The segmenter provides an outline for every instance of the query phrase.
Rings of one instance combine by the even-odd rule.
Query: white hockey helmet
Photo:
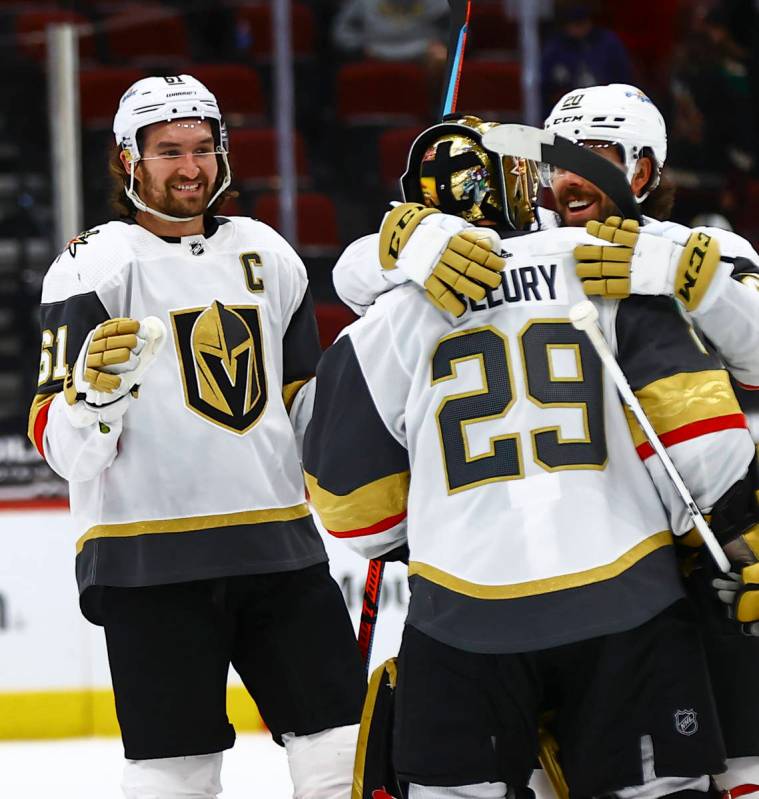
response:
[[[653,157],[654,174],[646,192],[636,199],[641,203],[658,184],[667,153],[667,138],[666,125],[661,114],[648,96],[635,86],[624,84],[611,84],[576,89],[564,95],[553,108],[545,122],[545,129],[576,142],[589,140],[607,142],[620,146],[628,181],[632,180],[639,157],[643,154]]]
[[[211,121],[215,143],[215,149],[223,164],[223,177],[216,191],[209,201],[208,208],[231,183],[231,172],[228,161],[228,134],[216,98],[202,83],[192,76],[184,74],[179,76],[149,77],[137,81],[122,96],[114,119],[113,130],[117,145],[125,152],[132,165],[129,183],[125,188],[126,195],[139,210],[145,211],[165,220],[178,222],[189,221],[192,217],[174,217],[148,207],[134,189],[134,167],[141,157],[138,136],[139,130],[151,124],[187,118],[207,119]]]

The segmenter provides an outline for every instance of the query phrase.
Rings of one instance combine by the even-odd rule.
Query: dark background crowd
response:
[[[44,30],[49,23],[73,21],[80,33],[82,160],[85,228],[107,221],[108,183],[106,163],[112,119],[121,92],[135,80],[148,74],[194,73],[217,95],[231,131],[231,160],[239,196],[224,212],[251,215],[278,227],[276,136],[274,129],[272,3],[202,0],[130,3],[99,0],[32,2],[0,1],[0,57],[3,77],[0,89],[0,491],[26,476],[18,458],[28,405],[34,390],[40,348],[36,311],[43,274],[62,242],[52,241],[52,189]],[[292,37],[295,81],[298,248],[309,270],[325,344],[352,315],[337,302],[329,273],[342,248],[355,238],[376,229],[389,199],[396,199],[410,141],[439,114],[448,32],[447,0],[292,0]],[[613,82],[632,82],[649,94],[666,118],[669,131],[667,176],[678,188],[672,217],[678,222],[728,226],[759,244],[759,69],[759,0],[636,0],[635,4],[580,0],[534,0],[540,11],[541,102],[543,115],[570,88]],[[474,0],[458,109],[498,121],[520,121],[523,109],[517,0]]]

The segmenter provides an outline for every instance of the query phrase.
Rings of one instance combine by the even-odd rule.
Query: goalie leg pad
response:
[[[354,766],[352,799],[375,799],[375,796],[384,796],[380,791],[384,791],[387,796],[400,798],[402,794],[393,763],[392,752],[395,691],[397,682],[396,658],[391,658],[375,669],[370,678],[361,718]]]
[[[287,753],[289,767],[294,788],[294,799],[348,799],[353,781],[353,768],[359,724],[338,727],[311,734],[296,736],[289,732],[282,736]]]
[[[220,780],[222,760],[222,752],[184,757],[160,758],[145,760],[127,760],[123,773],[122,788],[126,799],[216,799],[223,789]]]

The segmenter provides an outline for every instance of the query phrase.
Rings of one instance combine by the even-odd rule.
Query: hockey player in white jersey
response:
[[[578,271],[586,292],[600,296],[623,296],[630,293],[673,294],[718,351],[732,374],[739,403],[751,421],[755,440],[759,443],[757,420],[759,401],[759,255],[748,241],[731,232],[715,228],[697,228],[693,239],[689,230],[673,223],[645,217],[642,229],[630,221],[615,219],[612,225],[601,224],[613,210],[598,197],[598,191],[581,178],[561,170],[552,170],[550,183],[563,224],[587,225],[587,229],[617,245],[617,251],[578,250]],[[546,128],[571,139],[585,141],[599,153],[623,165],[646,214],[658,215],[667,208],[657,208],[657,184],[666,156],[666,130],[661,115],[647,97],[631,86],[605,86],[574,90],[559,100],[546,121]],[[742,688],[759,667],[759,639],[745,634],[734,622],[728,621],[709,584],[711,564],[706,554],[686,558],[687,586],[697,608],[728,757],[728,772],[718,780],[726,790],[747,784],[759,784],[759,728],[755,722],[759,706]],[[700,249],[709,239],[717,245],[721,263],[704,266],[691,288],[692,298],[679,295],[675,283],[680,254],[678,245],[690,242]],[[755,533],[746,535],[749,559],[758,551]],[[725,591],[721,596],[728,601],[735,595]]]
[[[671,209],[671,195],[658,185],[668,149],[664,119],[648,97],[636,87],[621,84],[577,89],[561,98],[546,121],[546,129],[593,148],[600,155],[620,164],[644,212],[656,213],[656,219],[646,215],[637,245],[637,256],[625,276],[619,263],[613,262],[607,267],[579,267],[588,292],[602,296],[605,290],[618,297],[620,292],[677,296],[673,277],[680,259],[692,251],[692,229],[664,220]],[[695,303],[677,299],[715,346],[737,380],[750,389],[759,385],[759,255],[749,242],[734,233],[715,228],[695,228],[712,240],[712,253],[720,256],[715,267],[701,274]],[[340,298],[360,314],[379,294],[409,279],[428,289],[428,284],[451,286],[460,293],[468,293],[470,284],[441,265],[441,255],[467,225],[478,222],[474,218],[454,220],[450,218],[428,220],[407,237],[414,259],[402,255],[380,265],[377,256],[377,234],[361,238],[346,249],[333,271],[334,283]],[[594,224],[615,213],[615,207],[602,191],[586,180],[564,170],[552,169],[549,179],[559,213],[538,209],[540,228]],[[402,180],[404,200],[425,203],[424,188],[412,179]],[[463,305],[450,291],[448,310],[455,314],[463,312]],[[445,215],[457,212],[452,205]],[[459,269],[467,271],[466,262]]]
[[[671,190],[658,185],[667,150],[664,119],[650,100],[634,86],[616,85],[575,89],[560,100],[546,121],[547,129],[588,146],[624,169],[645,215],[640,233],[630,221],[622,223],[627,230],[620,233],[617,226],[599,224],[617,209],[598,188],[579,176],[560,169],[550,169],[550,184],[554,192],[558,213],[539,210],[541,228],[558,225],[583,226],[615,243],[616,249],[591,246],[580,249],[577,270],[586,291],[594,296],[623,296],[630,293],[674,295],[677,268],[708,240],[711,262],[698,281],[689,303],[679,296],[679,303],[714,345],[730,370],[741,406],[752,423],[752,430],[759,431],[759,393],[750,390],[759,384],[759,257],[748,241],[730,232],[712,228],[691,229],[665,221],[672,204]],[[759,707],[748,701],[741,687],[749,681],[759,659],[759,639],[744,635],[717,604],[706,576],[709,564],[694,574],[688,585],[698,605],[714,689],[726,740],[730,769],[720,782],[726,787],[759,782],[759,734],[755,719]],[[422,285],[433,274],[440,274],[439,255],[414,232],[407,239],[415,259],[413,269],[400,257],[392,271],[382,270],[377,257],[371,257],[380,237],[365,237],[348,248],[335,269],[335,284],[344,300],[360,313],[384,290],[409,276]],[[452,238],[461,230],[452,219],[437,226],[450,229]],[[456,314],[464,305],[453,294],[450,309]],[[420,190],[407,198],[423,199]],[[722,594],[728,601],[735,593]]]
[[[230,183],[226,130],[214,95],[191,75],[141,79],[124,93],[114,120],[116,147],[111,162],[120,219],[85,231],[71,240],[46,273],[42,298],[42,353],[38,391],[30,416],[30,436],[50,465],[69,481],[76,541],[76,571],[83,614],[104,628],[119,721],[126,753],[123,787],[127,799],[212,798],[220,792],[221,752],[234,744],[234,730],[226,716],[226,680],[232,662],[277,742],[285,745],[297,798],[347,799],[365,680],[355,637],[340,590],[329,574],[325,551],[306,504],[298,442],[310,414],[302,389],[313,377],[320,350],[305,268],[293,249],[270,227],[248,218],[215,216]]]
[[[519,787],[534,760],[535,715],[542,699],[560,708],[557,732],[570,789],[579,795],[653,796],[708,791],[716,751],[702,751],[684,772],[686,758],[664,751],[690,737],[693,716],[681,709],[663,712],[671,699],[650,694],[674,661],[704,670],[697,632],[688,616],[670,545],[639,531],[659,526],[665,516],[642,461],[660,485],[675,533],[686,532],[686,521],[639,429],[625,425],[622,409],[587,342],[566,323],[567,306],[583,296],[571,252],[584,233],[567,228],[503,241],[508,252],[501,286],[470,305],[454,329],[410,287],[388,293],[327,352],[320,367],[314,419],[306,440],[305,462],[311,495],[328,529],[372,557],[401,543],[407,522],[413,591],[399,669],[395,758],[402,777],[414,784],[409,796],[504,796],[503,780]],[[719,513],[740,494],[750,499],[753,445],[726,375],[667,298],[634,298],[602,307],[605,328],[637,393],[701,505]],[[674,613],[693,647],[688,654],[669,652],[668,634],[658,627],[657,644],[647,638],[650,623],[668,626]],[[626,683],[625,659],[636,663],[639,634],[650,657],[662,660],[656,676],[636,674],[634,691]],[[382,237],[389,249],[403,239],[413,208],[399,208],[389,214],[397,233]],[[600,634],[620,659],[612,681],[595,646]],[[461,653],[521,653],[529,678],[508,659],[473,658]],[[489,154],[459,141],[455,152],[478,153],[480,174],[494,174]],[[409,169],[434,170],[439,147],[431,147]],[[626,754],[613,730],[635,728]],[[481,689],[463,689],[453,675],[467,674]],[[640,706],[657,707],[657,720],[639,716]],[[576,678],[559,680],[565,656]],[[450,126],[439,126],[439,140],[456,140]],[[684,393],[690,401],[672,406],[672,391]],[[626,529],[638,529],[639,537],[622,544]],[[555,657],[558,663],[550,678],[541,670]],[[585,726],[569,721],[576,711],[585,714]],[[743,530],[724,524],[725,539]],[[577,653],[587,647],[595,652],[589,661]],[[516,697],[507,689],[511,682],[522,686]],[[485,194],[469,194],[473,206]]]

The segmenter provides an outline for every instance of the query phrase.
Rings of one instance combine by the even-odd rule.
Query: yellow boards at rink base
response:
[[[87,622],[80,613],[73,563],[71,519],[64,500],[0,504],[0,540],[3,554],[0,569],[0,740],[71,737],[89,735],[117,735],[118,731],[102,629]],[[381,610],[372,658],[374,666],[397,652],[408,598],[404,564],[392,563],[386,567]],[[333,574],[343,591],[357,630],[366,571],[366,561],[348,550],[343,543],[324,534]],[[260,730],[264,728],[257,710],[234,673],[230,675],[227,713],[238,731]]]

